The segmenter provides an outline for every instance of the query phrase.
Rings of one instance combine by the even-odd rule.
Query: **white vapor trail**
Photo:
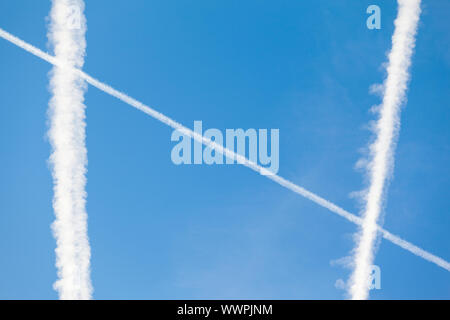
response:
[[[63,62],[16,37],[0,28],[0,36],[6,40],[36,56],[56,66],[70,69],[93,86],[143,112],[163,123],[182,132],[186,135],[205,145],[209,145],[214,148],[219,152],[230,158],[237,158],[244,165],[257,172],[262,174],[282,186],[308,199],[338,215],[357,225],[362,225],[362,218],[345,210],[325,199],[277,175],[273,175],[266,169],[226,148],[216,144],[212,141],[197,134],[193,131],[159,112],[117,90],[93,78],[79,69],[75,69],[67,65]],[[426,251],[378,226],[376,227],[385,239],[414,254],[445,269],[450,272],[450,263],[443,259]]]
[[[58,291],[60,299],[90,299],[92,292],[90,277],[90,248],[87,233],[86,193],[85,189],[86,179],[87,151],[85,145],[85,115],[84,94],[87,87],[85,81],[74,72],[70,68],[82,68],[84,61],[86,43],[85,39],[86,23],[83,13],[85,3],[81,0],[52,0],[48,37],[56,58],[69,68],[65,68],[55,65],[50,74],[50,90],[52,95],[49,105],[50,126],[48,134],[52,149],[50,161],[54,183],[54,196],[53,203],[56,219],[52,226],[53,232],[57,242],[56,253],[56,264],[58,271],[58,279],[53,287]]]
[[[392,47],[387,68],[387,78],[384,84],[384,95],[380,111],[380,115],[375,128],[376,138],[370,149],[371,160],[368,166],[368,174],[370,183],[365,197],[366,201],[361,229],[358,235],[358,243],[355,249],[354,258],[354,269],[350,279],[350,292],[352,299],[367,299],[369,295],[369,284],[370,274],[375,252],[374,245],[376,239],[380,214],[383,208],[384,196],[390,178],[392,174],[394,163],[394,155],[400,124],[400,114],[402,104],[405,100],[409,75],[408,70],[411,63],[411,58],[415,44],[415,37],[420,14],[420,0],[398,0],[398,15],[395,21],[395,29],[392,39]]]

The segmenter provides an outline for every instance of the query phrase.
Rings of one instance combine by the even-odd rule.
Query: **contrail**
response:
[[[44,60],[56,66],[67,68],[76,73],[82,78],[92,85],[118,99],[143,112],[163,123],[206,145],[209,145],[217,151],[228,157],[237,159],[243,164],[255,171],[262,174],[282,186],[308,199],[338,215],[357,225],[363,224],[361,218],[345,210],[325,199],[277,175],[273,175],[266,169],[250,161],[244,157],[228,149],[216,144],[212,141],[197,134],[193,131],[157,111],[113,88],[93,78],[79,69],[74,69],[50,55],[14,36],[0,28],[0,36],[6,40]],[[377,228],[384,238],[404,249],[418,256],[443,268],[450,272],[450,263],[443,259],[426,251],[378,226]]]
[[[400,115],[402,103],[405,101],[407,85],[409,78],[408,70],[411,63],[411,58],[415,44],[415,37],[420,14],[420,0],[398,0],[398,15],[395,21],[395,29],[392,39],[392,47],[389,57],[389,63],[387,67],[387,78],[384,84],[384,95],[380,111],[380,115],[375,129],[376,137],[374,143],[370,145],[371,160],[368,166],[368,174],[370,183],[365,198],[366,202],[361,229],[358,235],[358,243],[354,255],[354,270],[350,279],[350,292],[352,299],[367,299],[369,295],[369,284],[370,274],[375,252],[374,245],[377,236],[378,222],[382,209],[387,186],[392,174],[394,163],[394,155],[400,124]]]
[[[84,93],[87,86],[84,80],[74,73],[70,68],[83,68],[86,44],[85,38],[86,22],[83,12],[85,3],[81,0],[52,0],[48,37],[55,54],[55,58],[69,68],[65,68],[55,65],[50,74],[50,90],[52,95],[49,105],[50,126],[48,134],[52,149],[50,161],[54,183],[54,196],[53,203],[56,219],[52,226],[53,232],[57,242],[56,255],[56,264],[58,271],[58,279],[53,287],[58,291],[60,299],[90,299],[92,292],[90,277],[90,248],[87,233],[86,193],[85,189],[86,181],[87,150],[85,144],[85,116]]]

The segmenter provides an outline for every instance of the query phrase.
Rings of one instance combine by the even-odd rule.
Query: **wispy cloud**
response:
[[[394,162],[394,153],[400,125],[401,104],[405,101],[407,85],[409,78],[408,70],[411,63],[411,58],[415,44],[415,37],[420,14],[420,0],[398,0],[398,15],[395,21],[395,29],[392,39],[392,48],[388,58],[387,77],[383,87],[383,99],[375,129],[376,140],[370,145],[370,154],[371,158],[367,166],[370,184],[367,191],[364,195],[366,201],[361,229],[358,235],[358,243],[355,250],[354,261],[355,267],[350,280],[350,292],[352,299],[367,299],[369,294],[368,281],[372,264],[374,259],[374,243],[379,229],[378,222],[383,206],[384,195],[393,170]],[[385,238],[392,241],[390,233],[383,233]]]
[[[49,105],[50,126],[48,134],[52,149],[50,160],[54,185],[54,194],[53,205],[56,218],[52,227],[57,244],[56,253],[56,264],[58,271],[58,279],[54,286],[58,292],[61,299],[91,299],[92,288],[90,278],[90,248],[87,233],[86,193],[85,189],[86,179],[87,151],[85,145],[85,115],[84,94],[86,87],[85,81],[74,72],[70,68],[82,68],[84,61],[86,43],[85,39],[86,23],[83,13],[84,5],[83,0],[53,0],[50,15],[50,21],[48,37],[56,58],[69,68],[64,68],[55,65],[50,74],[50,90],[52,95]],[[71,24],[68,18],[76,19]],[[71,18],[71,14],[78,15]]]

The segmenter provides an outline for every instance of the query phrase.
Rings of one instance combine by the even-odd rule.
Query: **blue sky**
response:
[[[381,100],[368,92],[370,85],[384,80],[383,64],[390,46],[396,9],[396,1],[332,0],[309,1],[100,1],[87,2],[87,55],[84,71],[140,100],[191,128],[195,120],[203,120],[203,128],[280,128],[280,175],[357,214],[361,206],[349,194],[365,187],[363,174],[354,167],[371,135],[366,126],[375,116],[367,111]],[[172,129],[92,87],[86,92],[87,118],[89,235],[92,252],[92,280],[96,299],[205,299],[226,298],[345,299],[344,291],[335,287],[336,279],[347,279],[350,271],[331,262],[349,255],[354,245],[352,238],[356,226],[242,166],[176,166],[170,161]],[[52,285],[56,278],[54,240],[49,227],[53,220],[51,177],[47,161],[51,147],[46,139],[49,65],[1,39],[0,44],[0,220],[0,298],[57,299]],[[449,214],[450,98],[449,10],[450,3],[444,0],[424,1],[413,61],[407,107],[403,109],[400,136],[396,154],[395,171],[388,195],[384,225],[388,230],[448,260],[450,256]],[[372,299],[450,299],[450,273],[385,241],[381,241],[375,262],[381,269],[382,289],[371,291]],[[0,27],[43,49],[47,49],[46,24],[50,1],[17,0],[0,2]],[[381,6],[382,30],[367,30],[365,10],[371,3]]]

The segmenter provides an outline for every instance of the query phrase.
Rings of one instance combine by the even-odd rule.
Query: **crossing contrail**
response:
[[[380,214],[383,208],[384,198],[394,165],[394,155],[400,124],[401,105],[405,101],[407,85],[409,78],[408,70],[411,63],[411,58],[415,44],[415,37],[420,14],[420,0],[398,0],[398,15],[394,23],[395,28],[392,40],[392,48],[389,54],[387,70],[387,78],[384,84],[384,95],[380,111],[380,115],[375,128],[376,139],[370,146],[370,162],[367,168],[370,184],[364,198],[366,202],[360,231],[358,235],[358,243],[354,255],[354,269],[350,279],[350,292],[352,299],[367,299],[369,295],[369,279],[375,253],[374,243],[376,239]]]
[[[208,145],[230,158],[234,158],[238,160],[244,165],[257,172],[264,175],[278,184],[310,200],[353,223],[357,225],[362,225],[362,218],[349,212],[327,200],[277,175],[273,175],[270,171],[250,161],[244,157],[207,139],[168,117],[106,84],[97,80],[80,70],[69,66],[63,62],[16,37],[0,28],[0,36],[6,40],[53,65],[68,69],[73,72],[93,86],[143,112],[163,123],[177,130],[203,144]],[[384,238],[404,249],[450,272],[450,263],[443,259],[426,251],[415,245],[377,226],[377,230],[381,233]]]
[[[56,219],[52,225],[53,232],[57,242],[56,253],[56,264],[58,271],[58,278],[53,287],[58,291],[60,299],[90,299],[92,290],[90,278],[90,248],[87,233],[86,193],[85,189],[86,181],[87,150],[85,144],[85,114],[84,93],[87,86],[84,80],[69,69],[55,65],[50,74],[50,90],[52,96],[49,105],[49,111],[50,125],[48,134],[52,149],[50,160],[54,185],[54,196],[53,203]],[[48,37],[55,54],[55,58],[71,68],[83,68],[86,44],[85,38],[86,22],[83,13],[85,3],[81,0],[52,0]]]

